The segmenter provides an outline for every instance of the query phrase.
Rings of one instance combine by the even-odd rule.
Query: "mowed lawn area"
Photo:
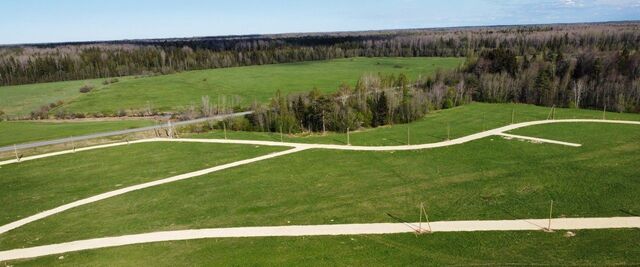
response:
[[[98,194],[129,186],[170,177],[223,164],[283,150],[287,148],[220,144],[164,143],[142,143],[80,152],[2,166],[0,170],[0,203],[4,204],[0,212],[0,226],[42,211]]]
[[[0,250],[70,241],[81,239],[168,230],[220,227],[311,224],[395,222],[388,214],[407,220],[418,220],[418,205],[424,201],[431,220],[509,219],[544,218],[548,215],[549,202],[554,199],[554,217],[628,216],[640,213],[640,201],[637,164],[640,160],[640,126],[591,123],[570,123],[533,126],[513,131],[517,134],[524,134],[583,144],[578,148],[549,144],[541,144],[491,137],[456,146],[421,151],[365,152],[321,150],[309,150],[128,194],[78,208],[29,224],[0,236]]]
[[[432,143],[461,137],[511,124],[513,119],[513,123],[541,120],[546,120],[549,116],[551,108],[524,104],[493,104],[477,102],[449,109],[435,111],[412,123],[392,125],[350,132],[350,141],[352,145],[373,146],[383,146]],[[308,134],[284,134],[282,138],[286,142],[336,144],[347,144],[347,133],[337,133],[329,132],[324,135],[320,133]],[[595,110],[555,108],[555,119],[603,119],[603,112]],[[227,138],[232,139],[264,140],[269,141],[280,141],[281,133],[259,132],[241,132],[227,131]],[[612,120],[629,120],[636,121],[640,120],[640,114],[606,112],[605,117]],[[215,130],[210,132],[201,134],[189,134],[184,137],[197,138],[215,138],[222,139],[225,135],[223,130]]]
[[[372,73],[394,74],[405,73],[409,78],[414,79],[421,75],[433,75],[437,69],[451,69],[459,66],[465,60],[462,58],[352,58],[334,60],[229,68],[192,71],[175,74],[125,80],[74,98],[62,107],[71,112],[93,112],[114,113],[120,110],[151,108],[162,111],[173,111],[191,105],[199,105],[202,96],[209,96],[212,103],[218,103],[219,97],[226,97],[226,105],[234,104],[246,107],[255,101],[266,102],[279,90],[285,93],[309,91],[315,87],[324,92],[335,92],[343,82],[354,86],[356,82],[363,74]]]
[[[157,123],[151,120],[123,120],[121,121],[106,121],[84,122],[51,122],[29,121],[0,121],[0,146],[5,146],[24,143],[70,137],[111,131],[122,130],[154,125]]]
[[[591,230],[575,231],[576,237],[564,237],[565,231],[551,233],[539,232],[492,232],[438,233],[416,236],[410,234],[344,236],[207,239],[144,244],[69,253],[48,256],[32,259],[7,262],[11,266],[140,266],[144,265],[161,266],[197,266],[208,265],[231,266],[427,266],[458,265],[462,262],[468,265],[508,266],[521,265],[525,266],[548,265],[596,266],[635,265],[640,264],[640,247],[636,244],[640,237],[640,231],[633,229],[619,230]]]

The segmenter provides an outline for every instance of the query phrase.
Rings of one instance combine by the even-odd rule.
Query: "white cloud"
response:
[[[577,4],[576,0],[563,0],[563,4],[566,6],[575,6]]]

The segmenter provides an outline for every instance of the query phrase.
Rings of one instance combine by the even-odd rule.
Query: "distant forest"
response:
[[[448,81],[441,81],[444,85],[454,87],[464,85],[464,95],[475,101],[498,102],[518,102],[552,106],[599,108],[618,111],[640,112],[640,22],[620,22],[614,23],[482,27],[331,33],[234,36],[176,39],[164,39],[9,46],[0,47],[0,85],[10,85],[131,75],[165,74],[189,70],[281,63],[353,57],[395,57],[450,56],[468,58],[466,66],[442,77],[453,77]]]

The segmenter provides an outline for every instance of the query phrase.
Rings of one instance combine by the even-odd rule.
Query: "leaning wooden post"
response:
[[[420,205],[420,209],[419,222],[418,233],[422,233],[422,225],[421,227],[422,220],[422,216],[423,208],[422,210],[423,205],[422,201]]]
[[[421,202],[420,207],[420,213],[419,228],[418,232],[421,233],[423,233],[422,224],[422,219],[423,213],[425,218],[425,219],[428,226],[428,232],[431,233],[432,231],[432,227],[431,229],[429,218],[428,220],[428,215],[424,206],[424,202]]]
[[[553,210],[553,200],[551,200],[550,205],[550,210],[548,224],[547,230],[550,231],[552,231],[551,228],[552,212]]]
[[[511,124],[514,124],[515,110],[516,109],[512,109]]]
[[[20,159],[18,154],[16,145],[14,143],[14,151],[17,162],[20,162]]]
[[[226,141],[227,137],[226,124],[223,120],[223,126],[224,138]]]
[[[483,113],[482,116],[482,131],[484,132],[486,128],[485,125],[485,113]]]
[[[428,217],[428,213],[427,215],[426,211],[425,209],[425,218],[429,229],[429,233],[433,232],[432,231],[432,227],[431,229],[430,222]]]
[[[323,109],[322,118],[322,123],[323,131],[323,135],[326,135],[326,131],[325,118],[325,113]]]

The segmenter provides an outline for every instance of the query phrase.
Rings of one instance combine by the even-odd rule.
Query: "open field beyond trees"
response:
[[[229,106],[248,106],[255,101],[266,102],[280,89],[283,93],[306,92],[316,87],[323,92],[334,92],[343,82],[353,86],[361,75],[368,73],[398,74],[403,73],[413,80],[421,75],[433,75],[439,69],[447,70],[460,66],[465,58],[355,58],[308,62],[191,71],[175,74],[147,77],[135,79],[130,77],[108,85],[99,84],[102,80],[79,81],[0,87],[0,109],[9,115],[25,115],[43,105],[60,100],[64,101],[63,105],[54,109],[52,113],[62,110],[73,113],[99,113],[111,115],[121,111],[137,111],[149,109],[161,112],[185,109],[190,105],[198,106],[202,96],[209,96],[212,102],[217,104],[219,99]],[[86,83],[96,86],[91,92],[85,94],[79,93],[79,88]]]

